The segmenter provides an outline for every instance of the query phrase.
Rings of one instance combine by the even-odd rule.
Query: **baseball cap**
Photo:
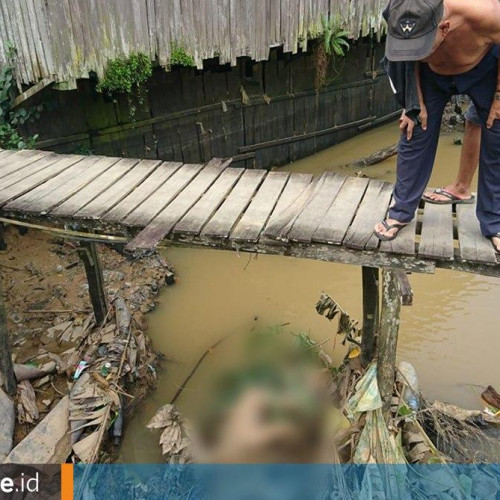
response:
[[[414,61],[423,59],[431,53],[436,37],[437,28],[442,20],[444,12],[443,0],[391,0],[385,13],[387,17],[388,31],[386,45],[386,58],[391,61]]]

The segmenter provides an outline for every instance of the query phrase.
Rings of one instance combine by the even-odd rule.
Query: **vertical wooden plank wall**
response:
[[[380,34],[382,29],[381,14],[387,0],[199,0],[50,0],[1,0],[0,5],[0,63],[6,62],[7,42],[13,43],[17,50],[17,75],[20,82],[28,84],[53,75],[57,82],[66,82],[71,87],[78,78],[87,78],[91,70],[102,76],[108,60],[135,52],[144,52],[164,67],[169,65],[172,47],[180,46],[193,57],[198,69],[203,68],[203,60],[218,57],[221,64],[236,65],[237,58],[247,56],[258,62],[268,59],[270,47],[282,45],[285,52],[297,53],[299,47],[306,48],[308,40],[321,33],[321,17],[336,17],[351,34],[353,39],[368,35],[372,29]]]

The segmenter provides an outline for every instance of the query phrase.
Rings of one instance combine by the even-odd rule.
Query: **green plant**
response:
[[[14,101],[16,94],[16,89],[14,73],[14,58],[17,52],[11,43],[7,42],[7,62],[0,67],[0,148],[9,149],[17,149],[32,148],[39,135],[26,136],[20,131],[21,127],[29,121],[38,118],[42,109],[42,105],[35,106],[30,108],[18,107],[14,107]]]
[[[331,55],[333,54],[341,57],[345,56],[350,47],[346,38],[350,33],[340,28],[340,20],[336,18],[327,19],[324,15],[322,17],[323,35],[323,40],[326,54]]]
[[[176,65],[190,67],[195,66],[195,62],[193,57],[189,54],[188,54],[184,48],[176,44],[172,44],[171,51],[170,65],[172,66]]]
[[[350,33],[342,29],[340,21],[337,17],[328,19],[323,15],[321,21],[322,23],[321,42],[317,44],[314,53],[316,73],[315,74],[315,88],[317,92],[325,85],[328,69],[331,63],[335,66],[336,58],[341,58],[345,57],[350,46],[346,38]],[[334,66],[334,73],[340,72]]]
[[[97,84],[97,92],[106,92],[108,96],[113,97],[117,94],[127,94],[130,116],[134,116],[137,109],[132,99],[132,95],[135,94],[139,103],[144,105],[146,92],[145,85],[151,76],[153,67],[150,59],[146,54],[138,53],[133,53],[127,58],[118,58],[108,62],[105,71],[103,79]]]
[[[124,93],[129,94],[138,89],[145,84],[152,74],[152,63],[147,55],[140,53],[133,53],[127,58],[120,58],[109,61],[106,67],[103,79],[98,84],[96,89],[100,92],[106,92],[111,95],[115,93]]]

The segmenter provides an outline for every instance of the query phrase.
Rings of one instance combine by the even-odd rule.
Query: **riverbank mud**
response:
[[[157,307],[156,295],[172,278],[172,268],[159,254],[137,261],[132,261],[120,253],[118,249],[99,244],[99,252],[110,309],[103,325],[96,325],[90,302],[85,271],[77,253],[78,243],[53,237],[47,233],[31,231],[23,235],[13,226],[5,229],[6,250],[0,253],[0,271],[2,275],[4,298],[18,389],[12,401],[16,412],[16,421],[11,445],[14,449],[8,461],[21,461],[24,453],[31,453],[30,434],[41,422],[57,416],[53,429],[72,428],[71,437],[65,446],[51,430],[57,443],[40,453],[39,460],[66,459],[69,453],[80,453],[80,460],[91,461],[98,459],[88,450],[95,448],[96,440],[91,446],[75,447],[79,439],[91,436],[96,429],[108,426],[108,420],[124,420],[156,383],[156,367],[159,357],[148,338],[145,314]],[[100,412],[107,403],[109,408],[106,420]],[[118,445],[121,435],[121,429],[112,435]],[[80,422],[80,429],[74,428],[73,422]],[[106,437],[103,431],[99,443]],[[78,386],[84,387],[83,396]]]

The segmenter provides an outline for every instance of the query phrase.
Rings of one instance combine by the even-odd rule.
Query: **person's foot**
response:
[[[500,253],[500,233],[497,235],[492,237],[491,239],[492,243],[495,248],[495,250],[499,255]]]
[[[406,223],[402,223],[394,219],[389,218],[377,224],[374,229],[374,234],[382,241],[389,241],[395,238],[401,229],[407,225]]]
[[[452,184],[441,188],[441,191],[448,193],[460,200],[466,200],[470,199],[472,195],[470,187],[466,187],[460,186],[456,184]],[[425,198],[426,198],[439,203],[443,203],[450,202],[450,197],[444,194],[438,190],[433,191],[429,191],[424,194]]]

